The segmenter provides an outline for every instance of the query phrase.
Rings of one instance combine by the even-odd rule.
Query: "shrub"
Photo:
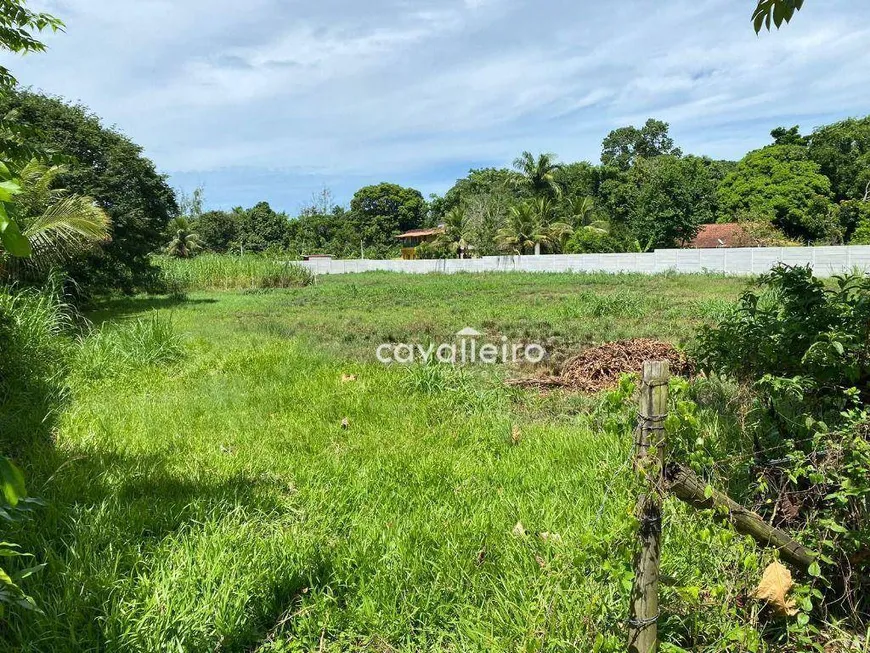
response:
[[[756,503],[777,524],[804,527],[803,540],[818,551],[836,594],[859,620],[870,616],[867,587],[870,576],[870,434],[870,415],[865,403],[870,393],[870,279],[860,275],[837,276],[832,287],[813,277],[809,267],[779,266],[759,279],[758,288],[748,290],[715,327],[701,328],[697,355],[701,369],[731,376],[750,386],[753,396],[748,422],[754,443],[754,451],[737,459],[756,476]],[[822,567],[813,566],[811,575],[823,574]]]
[[[603,253],[614,253],[630,251],[631,247],[627,240],[612,234],[586,228],[582,228],[575,231],[566,244],[564,250],[566,254]]]
[[[837,277],[835,286],[830,288],[813,276],[810,267],[792,267],[780,265],[758,279],[759,288],[745,292],[736,306],[715,328],[703,328],[699,336],[701,364],[710,369],[729,374],[743,380],[754,380],[767,375],[782,378],[800,377],[802,385],[816,400],[815,409],[843,409],[844,392],[854,387],[866,398],[870,388],[870,280],[857,274]]]

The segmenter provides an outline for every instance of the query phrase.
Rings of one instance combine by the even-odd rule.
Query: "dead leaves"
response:
[[[357,380],[357,376],[354,374],[342,374],[341,377],[341,382],[344,383],[353,382]]]
[[[562,539],[560,534],[556,533],[544,532],[539,533],[539,537],[546,542],[549,542],[555,544],[562,544]]]
[[[341,428],[345,430],[349,429],[350,423],[349,424],[349,419],[346,417],[342,419],[341,424]]]
[[[752,595],[757,599],[766,601],[779,616],[794,616],[798,611],[794,599],[786,597],[794,584],[790,571],[776,559],[765,568],[761,581]]]

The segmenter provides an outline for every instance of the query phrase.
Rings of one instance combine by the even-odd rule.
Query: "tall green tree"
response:
[[[774,140],[774,145],[795,145],[802,146],[807,144],[808,138],[800,135],[799,126],[796,125],[790,128],[778,127],[771,131],[771,136]]]
[[[511,208],[506,223],[497,233],[496,242],[501,250],[515,254],[529,254],[545,251],[559,253],[564,243],[573,231],[572,227],[566,223],[555,220],[554,205],[546,198],[541,197],[534,200],[523,202]]]
[[[63,29],[64,25],[62,21],[53,15],[42,12],[34,12],[27,7],[25,0],[0,0],[0,49],[17,54],[25,54],[45,51],[45,46],[34,34],[46,30],[57,31]],[[0,64],[0,88],[12,88],[17,81],[10,71]]]
[[[20,226],[8,213],[14,196],[21,191],[16,174],[41,150],[31,140],[33,133],[20,124],[14,111],[0,110],[0,249],[9,255],[17,257],[28,257],[32,251],[30,241],[22,234]],[[45,51],[45,46],[35,34],[47,30],[57,31],[63,28],[62,21],[50,14],[30,11],[24,0],[1,0],[0,5],[0,50],[22,55]],[[0,95],[11,92],[17,81],[8,68],[0,64]]]
[[[239,214],[232,212],[215,210],[203,212],[194,222],[193,229],[199,234],[201,243],[204,248],[214,252],[221,253],[227,252],[238,241],[239,229]]]
[[[831,180],[835,201],[855,200],[870,201],[870,116],[858,119],[852,118],[816,129],[809,138],[808,150],[809,158],[819,165],[821,172]]]
[[[639,159],[649,159],[659,156],[681,156],[681,150],[675,147],[673,139],[669,136],[669,123],[650,118],[640,129],[633,126],[629,126],[616,129],[610,132],[603,141],[601,159],[602,165],[611,166],[623,171],[627,170]]]
[[[69,170],[59,178],[59,184],[74,194],[91,197],[109,214],[112,222],[112,239],[93,254],[68,267],[81,286],[95,289],[117,289],[129,291],[148,287],[159,279],[159,270],[149,261],[149,254],[164,247],[167,222],[179,212],[174,192],[150,160],[143,156],[141,148],[117,131],[103,126],[98,118],[85,107],[27,91],[8,91],[0,95],[0,116],[15,110],[18,123],[32,130],[44,148],[62,155]]]
[[[468,206],[478,200],[474,198],[486,197],[488,204],[502,205],[507,207],[532,196],[521,182],[521,174],[513,170],[501,168],[471,169],[467,176],[457,180],[443,197],[433,197],[430,203],[430,221],[434,224],[439,223],[449,211],[461,205]]]
[[[166,253],[170,256],[178,258],[189,258],[195,255],[202,247],[200,240],[199,235],[193,231],[190,220],[183,216],[178,216],[171,221],[169,227],[169,231],[172,237],[166,248]]]
[[[737,168],[723,180],[718,189],[718,197],[722,218],[728,220],[748,219],[769,222],[792,238],[802,240],[828,239],[835,236],[839,227],[831,216],[833,207],[831,203],[831,182],[821,171],[819,165],[810,159],[805,147],[792,145],[772,145],[749,153],[739,162]]]
[[[706,161],[695,156],[681,157],[670,155],[662,155],[652,158],[638,158],[630,169],[602,184],[602,193],[612,221],[639,242],[642,248],[679,246],[689,242],[696,235],[700,225],[712,221],[716,187]]]
[[[398,243],[394,237],[400,233],[423,226],[427,212],[427,204],[419,190],[388,183],[382,183],[361,188],[353,196],[350,209],[352,218],[364,248],[373,256],[391,256],[398,250]]]
[[[289,236],[289,221],[286,215],[275,212],[267,202],[259,202],[253,207],[239,213],[238,232],[238,244],[244,251],[261,252],[269,248],[283,248]]]
[[[464,258],[470,251],[474,234],[473,225],[469,215],[460,207],[456,207],[445,216],[444,225],[444,232],[437,240],[437,245],[446,248],[452,255]]]
[[[538,246],[550,243],[550,236],[541,220],[540,215],[533,202],[527,201],[511,208],[505,226],[500,229],[497,235],[496,242],[502,251],[512,254],[533,254]]]
[[[89,197],[69,193],[66,189],[56,187],[56,180],[66,172],[65,166],[48,166],[34,160],[23,167],[19,175],[20,191],[10,209],[10,213],[18,225],[23,236],[29,241],[32,251],[30,256],[17,262],[3,256],[5,271],[13,276],[43,272],[52,266],[60,265],[109,239],[111,222],[108,214]]]

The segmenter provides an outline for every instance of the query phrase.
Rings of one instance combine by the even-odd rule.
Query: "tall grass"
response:
[[[136,366],[138,359],[162,364],[178,354],[167,319],[144,311],[153,298],[117,301],[115,320],[83,341],[73,367],[71,399],[56,430],[55,458],[33,457],[32,478],[44,484],[50,505],[22,535],[22,543],[49,565],[29,589],[45,614],[10,620],[0,631],[0,650],[55,651],[409,651],[624,651],[636,532],[631,452],[636,406],[627,389],[621,399],[573,398],[556,391],[545,396],[500,385],[496,370],[375,364],[373,349],[379,341],[436,342],[469,325],[491,332],[570,340],[647,335],[677,339],[698,321],[695,302],[730,298],[742,281],[605,275],[402,276],[378,274],[329,278],[308,293],[223,294],[176,305],[171,322],[197,344],[182,367]],[[771,554],[671,499],[665,503],[661,634],[670,651],[777,650],[758,641],[768,627],[748,598]],[[700,431],[674,434],[675,451],[686,460],[700,437],[716,454],[732,455],[735,424],[728,416],[729,389],[707,385],[697,416]],[[674,316],[646,309],[658,302],[674,307]],[[140,304],[139,321],[127,317]]]
[[[149,316],[118,324],[107,323],[80,340],[80,347],[76,353],[74,369],[77,376],[83,379],[96,380],[120,375],[125,372],[145,367],[172,363],[181,357],[183,349],[180,338],[175,332],[170,319],[154,311]]]
[[[298,264],[290,263],[255,255],[236,256],[232,255],[204,254],[191,259],[180,259],[162,256],[155,259],[163,271],[166,282],[170,289],[184,290],[229,290],[302,287],[311,284],[314,278],[311,272]]]
[[[46,427],[49,418],[61,402],[65,390],[64,377],[68,369],[69,354],[72,343],[68,336],[74,323],[74,309],[61,297],[59,284],[51,283],[44,289],[19,289],[7,286],[0,288],[0,438],[7,453],[14,453],[21,441]]]

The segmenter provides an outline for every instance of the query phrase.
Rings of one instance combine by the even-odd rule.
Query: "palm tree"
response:
[[[562,222],[550,222],[552,215],[552,206],[548,200],[542,198],[534,202],[525,202],[511,208],[506,226],[499,230],[495,239],[501,249],[518,254],[539,253],[542,246],[558,247],[560,242],[573,230],[570,226]]]
[[[465,211],[460,207],[455,207],[448,212],[444,217],[444,224],[445,232],[438,238],[438,243],[447,247],[451,253],[456,254],[461,258],[468,252],[473,233],[473,226],[471,221]]]
[[[175,218],[170,222],[169,231],[173,236],[171,241],[166,249],[166,253],[171,256],[178,258],[188,258],[193,256],[202,246],[199,240],[198,234],[192,232],[190,224],[186,217],[180,216]]]
[[[47,166],[34,160],[22,168],[19,177],[21,191],[16,197],[12,207],[22,235],[29,240],[32,250],[30,257],[13,261],[4,253],[2,257],[6,271],[13,274],[20,269],[31,269],[42,270],[89,250],[97,244],[108,240],[111,221],[107,213],[90,197],[68,193],[65,189],[52,188],[56,179],[67,171],[66,166]]]
[[[566,204],[570,217],[569,218],[575,229],[585,229],[595,233],[606,234],[610,232],[610,224],[605,220],[597,220],[595,214],[595,204],[593,198],[589,197],[584,197],[580,199],[572,198],[567,200]]]
[[[555,220],[556,211],[554,205],[547,198],[540,198],[533,203],[534,208],[537,213],[539,222],[542,226],[544,232],[547,236],[546,240],[538,244],[541,245],[546,245],[554,251],[560,251],[564,249],[564,246],[568,238],[574,231],[573,226],[565,222]],[[540,247],[536,247],[535,252],[536,254],[540,253]]]
[[[524,184],[528,186],[535,198],[555,198],[561,195],[561,188],[556,179],[556,172],[561,168],[561,164],[557,163],[555,155],[547,153],[539,154],[536,159],[529,151],[524,151],[514,162],[514,168],[522,175]]]

